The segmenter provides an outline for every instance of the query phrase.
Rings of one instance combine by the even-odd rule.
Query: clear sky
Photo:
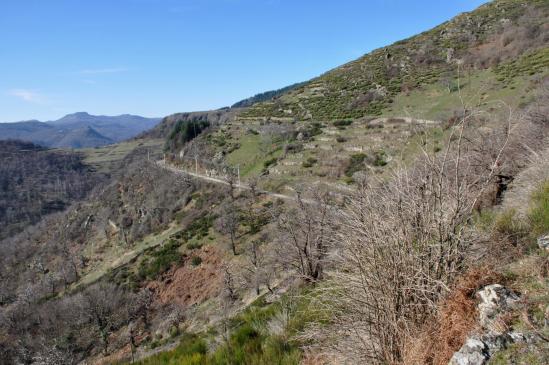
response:
[[[118,115],[126,113],[161,117],[175,112],[203,110],[226,106],[251,95],[309,79],[372,50],[431,28],[463,11],[470,11],[486,1],[481,0],[157,0],[0,0],[0,122],[32,119],[51,120],[76,111],[86,111],[92,114]]]

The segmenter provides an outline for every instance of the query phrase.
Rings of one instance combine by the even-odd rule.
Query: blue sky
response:
[[[372,50],[428,29],[464,11],[470,11],[486,1],[480,0],[442,1],[438,0],[306,0],[0,0],[0,122],[31,119],[50,120],[77,111],[109,115],[129,113],[147,116],[164,116],[175,112],[203,110],[226,106],[253,94],[309,79]]]

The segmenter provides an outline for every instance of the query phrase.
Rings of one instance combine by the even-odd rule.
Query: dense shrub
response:
[[[351,178],[353,174],[358,171],[362,170],[364,166],[364,162],[367,156],[363,153],[357,153],[359,154],[355,154],[351,155],[348,166],[345,170],[345,175]]]
[[[138,270],[138,274],[140,278],[154,279],[168,270],[175,263],[181,260],[182,256],[178,249],[180,247],[180,243],[174,240],[171,240],[159,249],[153,252],[151,259],[144,259],[141,263]]]
[[[187,240],[190,240],[194,238],[198,240],[203,238],[207,236],[210,228],[211,228],[216,217],[215,215],[208,213],[204,213],[199,217],[192,222],[182,233],[182,237]]]
[[[194,139],[201,133],[211,125],[207,120],[179,120],[174,126],[168,138],[167,142],[167,146],[171,149],[177,148]]]
[[[317,159],[313,157],[310,157],[302,163],[302,166],[305,168],[309,168],[315,165],[318,161]]]
[[[276,164],[277,160],[277,158],[273,158],[269,159],[265,161],[264,161],[263,165],[265,169],[267,169],[271,166],[275,164]]]
[[[202,258],[198,256],[193,256],[191,260],[191,264],[194,266],[197,266],[201,264],[202,262]]]
[[[338,126],[348,126],[352,124],[354,122],[351,120],[338,120],[333,122],[333,125],[337,127]]]
[[[374,166],[378,167],[382,167],[386,165],[387,165],[386,154],[384,151],[380,150],[381,151],[376,151],[371,154],[368,159],[368,162]]]

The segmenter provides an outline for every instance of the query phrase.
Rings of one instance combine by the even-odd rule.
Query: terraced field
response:
[[[162,153],[163,146],[165,141],[162,139],[145,139],[141,140],[133,140],[105,146],[94,148],[81,149],[80,151],[85,154],[85,162],[95,168],[100,172],[110,172],[114,166],[138,148],[143,149],[150,153],[150,158],[153,159],[153,158],[157,159]]]

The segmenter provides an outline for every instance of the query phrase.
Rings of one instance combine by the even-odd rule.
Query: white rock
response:
[[[549,250],[549,233],[548,235],[542,236],[537,239],[537,242],[538,246],[540,249]]]
[[[499,284],[494,284],[485,287],[477,293],[478,297],[482,300],[478,306],[480,322],[481,326],[490,332],[498,333],[497,329],[493,325],[499,314],[509,309],[519,300],[518,296],[511,291]]]
[[[488,349],[485,343],[476,338],[469,338],[459,351],[455,353],[450,360],[449,365],[482,365],[486,363],[489,358]]]

